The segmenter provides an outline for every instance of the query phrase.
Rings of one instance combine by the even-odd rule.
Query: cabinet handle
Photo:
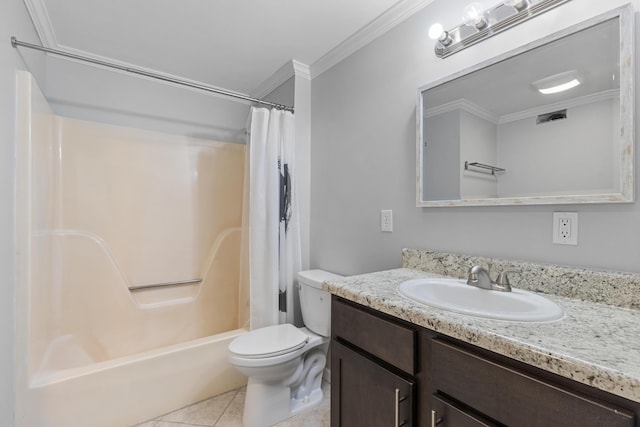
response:
[[[399,427],[399,393],[400,391],[397,387],[395,390],[395,427]]]
[[[399,416],[399,404],[406,399],[406,396],[404,396],[400,397],[399,392],[400,394],[400,391],[397,387],[395,390],[395,422],[394,426],[397,427],[401,427],[405,425],[406,424],[406,420],[401,421],[400,423]]]
[[[431,413],[431,427],[435,427],[443,421],[443,419],[437,417],[437,413],[436,410],[432,410]]]

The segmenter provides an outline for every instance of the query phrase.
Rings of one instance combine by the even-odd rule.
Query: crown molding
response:
[[[297,60],[291,60],[286,63],[267,79],[251,91],[251,96],[262,99],[287,81],[293,77],[298,77],[310,80],[311,78],[309,66]]]
[[[548,104],[514,113],[498,116],[486,109],[465,99],[461,99],[447,103],[425,110],[423,115],[424,119],[448,112],[459,110],[465,111],[483,119],[498,125],[533,117],[556,110],[574,108],[580,106],[602,101],[614,99],[619,97],[619,89],[613,89],[579,97],[569,100]]]
[[[262,99],[288,80],[294,76],[294,70],[293,61],[288,61],[269,77],[249,93],[253,97]]]
[[[294,76],[311,80],[330,68],[350,55],[419,11],[435,0],[402,0],[381,15],[309,66],[296,60],[292,60],[286,63],[266,80],[260,84],[251,92],[251,96],[262,98],[267,95]]]
[[[382,14],[327,53],[311,65],[311,79],[315,78],[358,50],[371,42],[433,2],[435,0],[402,0]]]
[[[307,80],[311,80],[311,71],[309,65],[308,65],[296,60],[292,60],[292,61],[294,76],[297,77],[303,78]]]
[[[427,118],[442,114],[447,112],[461,110],[469,113],[494,124],[498,124],[499,117],[488,110],[466,99],[460,99],[458,100],[447,103],[425,110],[424,114],[424,118]]]
[[[43,46],[50,48],[57,48],[57,40],[45,5],[43,0],[23,0],[29,14],[38,36]]]
[[[503,115],[499,117],[497,124],[503,124],[532,117],[551,112],[556,110],[573,108],[584,105],[607,100],[614,99],[620,95],[619,89],[613,89],[604,91],[579,97],[565,101],[553,103],[538,107],[514,113]]]

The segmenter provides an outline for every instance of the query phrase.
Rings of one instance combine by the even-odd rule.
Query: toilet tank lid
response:
[[[343,276],[326,271],[324,270],[317,269],[313,270],[309,270],[303,271],[297,273],[297,278],[299,282],[302,282],[315,288],[322,289],[322,283],[327,280],[335,280],[343,278]]]

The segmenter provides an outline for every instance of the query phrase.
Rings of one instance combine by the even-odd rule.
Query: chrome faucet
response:
[[[475,265],[470,268],[467,283],[468,285],[475,286],[482,289],[506,292],[511,292],[512,289],[509,282],[508,273],[520,273],[519,271],[513,270],[506,270],[500,273],[495,281],[492,280],[490,274],[491,264],[488,270],[481,266]]]
[[[475,286],[484,289],[491,290],[493,281],[491,279],[489,271],[483,267],[476,265],[469,268],[469,274],[467,282],[468,285]]]

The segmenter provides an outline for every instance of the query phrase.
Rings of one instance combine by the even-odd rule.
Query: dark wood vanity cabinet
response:
[[[332,376],[336,375],[340,378],[338,387],[332,388],[332,405],[341,410],[332,412],[332,426],[413,426],[414,388],[414,381],[387,369],[366,356],[355,351],[335,341],[332,348]]]
[[[630,427],[635,425],[635,417],[633,412],[603,399],[578,392],[575,386],[573,390],[503,363],[480,353],[475,349],[463,348],[458,344],[437,338],[432,341],[431,354],[432,375],[431,388],[436,396],[445,396],[451,401],[461,403],[461,407],[467,408],[467,413],[476,415],[489,425],[538,426],[583,426]],[[446,422],[447,416],[439,414],[437,408],[432,404],[436,418],[441,418]],[[441,425],[458,425],[444,422]]]
[[[431,418],[426,425],[430,426],[434,425],[440,427],[448,426],[463,427],[490,427],[499,426],[500,424],[495,423],[472,411],[468,408],[442,395],[437,394],[431,395]]]
[[[331,382],[331,426],[336,427],[408,427],[418,425],[415,418],[416,400],[416,388],[417,338],[418,332],[415,326],[368,311],[334,297],[332,305]]]
[[[419,426],[424,427],[511,426],[536,427],[563,426],[639,427],[640,404],[476,347],[334,296],[332,301],[331,412],[331,427]]]

